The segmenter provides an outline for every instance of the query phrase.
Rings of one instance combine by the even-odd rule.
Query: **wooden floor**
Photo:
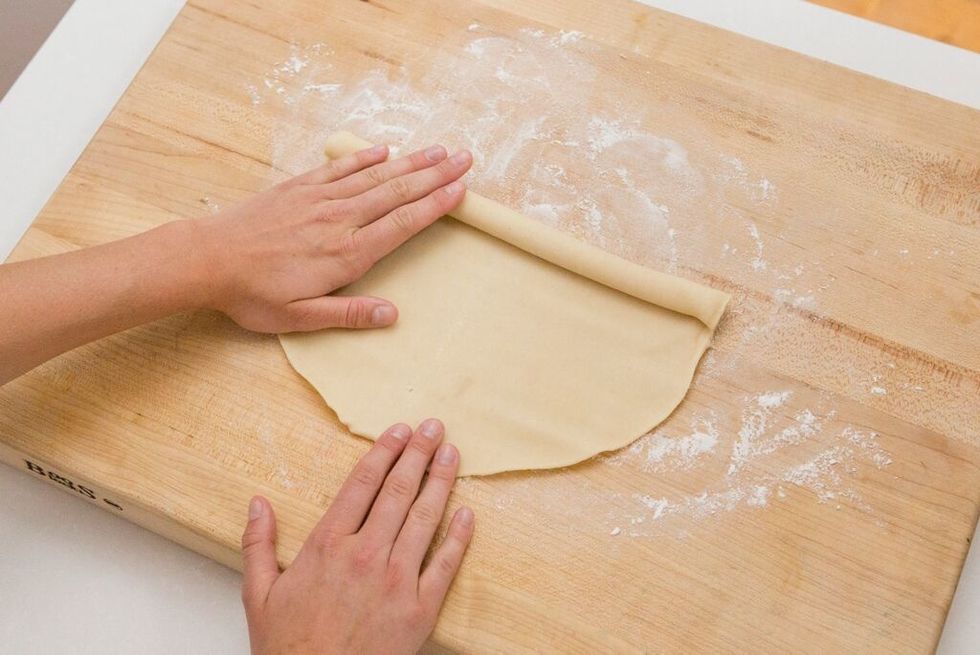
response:
[[[809,0],[815,3],[956,46],[980,53],[980,0]]]

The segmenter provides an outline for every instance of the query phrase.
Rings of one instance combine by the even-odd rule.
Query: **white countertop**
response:
[[[3,544],[0,559],[0,645],[9,653],[174,653],[247,653],[248,643],[238,597],[240,575],[18,471],[0,465],[0,529]],[[6,208],[0,220],[0,260],[5,258],[77,158],[181,8],[182,0],[78,0],[0,104],[0,193]],[[648,4],[980,109],[980,55],[818,7],[801,0],[643,0]],[[980,642],[980,560],[973,551],[965,567],[939,650],[944,654],[975,653]]]

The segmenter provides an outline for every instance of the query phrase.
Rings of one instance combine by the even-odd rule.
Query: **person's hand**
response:
[[[438,420],[428,419],[413,434],[410,427],[401,423],[388,429],[357,465],[287,571],[280,573],[275,550],[276,523],[271,505],[259,495],[250,501],[249,520],[242,539],[244,568],[242,593],[253,654],[292,653],[416,653],[435,627],[438,613],[473,533],[474,518],[471,509],[462,506],[453,516],[445,538],[424,567],[423,562],[444,512],[459,463],[459,453],[451,444],[440,444],[445,430]],[[428,465],[429,473],[423,486],[422,481]]]
[[[390,326],[397,318],[397,309],[386,299],[332,296],[326,295],[358,279],[377,261],[459,204],[465,192],[460,178],[473,163],[469,151],[461,151],[448,158],[445,149],[438,145],[387,162],[388,147],[382,145],[331,161],[318,168],[277,185],[215,215],[192,222],[208,284],[206,305],[224,312],[243,327],[260,332],[308,331],[331,327],[361,328]]]

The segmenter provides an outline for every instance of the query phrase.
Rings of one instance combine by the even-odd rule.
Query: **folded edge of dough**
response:
[[[729,300],[727,293],[633,263],[531,219],[501,204],[468,190],[462,202],[449,216],[553,264],[626,294],[679,313],[695,317],[714,331]],[[370,147],[371,143],[349,132],[337,132],[327,138],[324,154],[333,159]]]

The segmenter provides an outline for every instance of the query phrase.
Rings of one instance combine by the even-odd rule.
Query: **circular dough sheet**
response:
[[[529,220],[470,192],[455,218],[442,218],[377,264],[366,276],[343,290],[344,295],[370,295],[390,299],[400,310],[397,324],[381,330],[336,330],[280,335],[291,364],[313,385],[353,433],[374,439],[394,422],[415,423],[434,415],[447,425],[447,439],[461,451],[460,476],[565,466],[626,445],[665,419],[681,401],[728,298],[721,292],[639,267]],[[344,134],[331,156],[356,149],[364,142]],[[624,288],[673,306],[674,310],[614,288]],[[522,248],[489,234],[487,229],[520,244]],[[594,273],[604,284],[584,275]]]

